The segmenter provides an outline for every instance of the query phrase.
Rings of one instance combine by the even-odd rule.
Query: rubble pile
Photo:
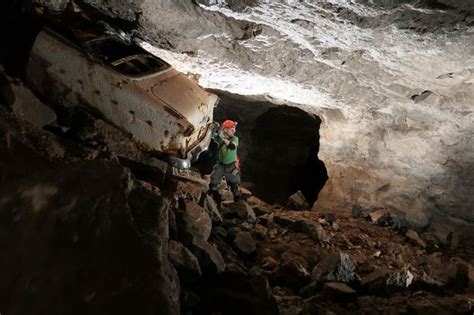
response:
[[[172,172],[167,164],[141,151],[128,135],[80,108],[56,113],[58,119],[53,123],[50,109],[36,100],[34,123],[14,105],[29,104],[31,95],[15,92],[23,85],[6,77],[1,80],[0,115],[0,228],[2,253],[0,260],[0,311],[10,314],[261,314],[472,314],[474,299],[474,251],[469,240],[451,234],[448,240],[438,240],[434,235],[413,230],[392,213],[386,211],[370,212],[357,208],[353,209],[353,215],[308,211],[303,197],[297,193],[289,201],[290,209],[277,205],[268,205],[242,188],[243,200],[235,203],[222,184],[223,203],[219,205],[207,194],[207,181]]]

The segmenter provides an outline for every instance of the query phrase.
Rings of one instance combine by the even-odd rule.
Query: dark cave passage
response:
[[[264,101],[258,101],[219,93],[221,101],[215,112],[215,120],[220,122],[226,119],[236,120],[239,124],[237,130],[237,135],[240,139],[239,155],[241,160],[242,180],[242,186],[249,188],[258,197],[270,203],[284,203],[290,195],[300,190],[310,205],[316,200],[319,193],[328,178],[324,163],[318,159],[319,145],[319,129],[321,122],[320,118],[295,107],[283,105],[277,105]]]

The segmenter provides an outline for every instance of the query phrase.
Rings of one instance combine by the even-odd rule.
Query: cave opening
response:
[[[239,155],[241,163],[242,186],[251,190],[254,195],[267,202],[284,204],[293,193],[301,191],[310,206],[315,202],[328,177],[325,165],[318,157],[319,147],[319,131],[321,119],[317,116],[296,107],[284,105],[277,105],[270,102],[257,100],[247,97],[231,95],[213,91],[218,93],[221,100],[219,105],[215,110],[214,119],[219,122],[229,119],[238,121],[237,134],[240,140]]]

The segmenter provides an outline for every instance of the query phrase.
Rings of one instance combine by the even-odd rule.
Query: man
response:
[[[237,123],[231,120],[226,120],[221,125],[219,129],[212,138],[218,143],[218,157],[216,165],[215,165],[211,176],[210,189],[212,195],[215,201],[219,204],[221,203],[221,196],[218,190],[218,187],[223,177],[224,177],[234,196],[234,202],[240,201],[241,197],[239,189],[240,179],[240,171],[237,163],[238,159],[237,154],[237,148],[240,140],[235,135]]]

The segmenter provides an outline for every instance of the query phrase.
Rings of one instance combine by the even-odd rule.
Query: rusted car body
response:
[[[218,100],[217,96],[204,90],[196,83],[183,74],[177,71],[164,61],[151,54],[135,44],[126,42],[118,36],[89,30],[75,30],[47,27],[39,33],[33,45],[27,68],[26,79],[31,88],[48,100],[66,106],[88,106],[100,112],[106,120],[131,134],[138,143],[148,150],[165,159],[178,168],[187,168],[209,145],[213,120],[213,109]]]

